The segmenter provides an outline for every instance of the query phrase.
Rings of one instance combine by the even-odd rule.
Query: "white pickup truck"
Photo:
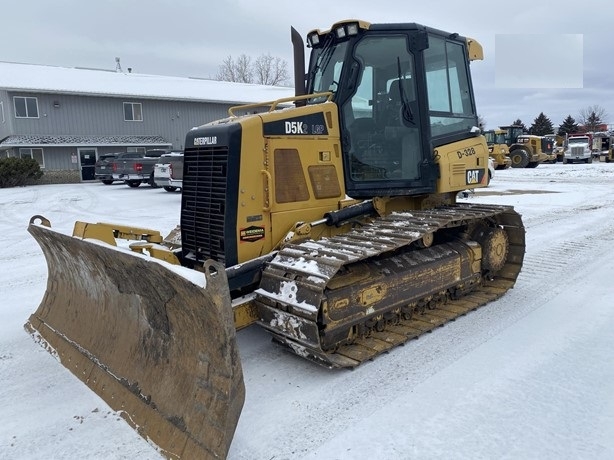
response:
[[[183,152],[178,152],[174,151],[161,156],[154,167],[154,181],[157,186],[163,187],[165,191],[172,192],[182,189],[183,165]]]

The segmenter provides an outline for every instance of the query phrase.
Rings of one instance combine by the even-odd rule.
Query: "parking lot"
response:
[[[330,371],[304,361],[274,345],[262,330],[254,326],[238,333],[247,397],[229,455],[229,459],[330,458],[605,458],[614,457],[612,391],[614,368],[610,355],[614,346],[611,275],[614,270],[610,244],[614,237],[614,164],[603,163],[564,165],[559,163],[531,169],[500,170],[489,187],[468,195],[467,202],[511,204],[522,214],[528,236],[525,262],[516,286],[503,298],[352,371]],[[0,451],[12,458],[71,458],[157,459],[158,453],[100,400],[28,336],[21,327],[40,302],[46,287],[46,266],[42,253],[25,229],[31,214],[44,214],[58,231],[69,233],[75,220],[115,222],[156,228],[164,234],[178,224],[181,195],[159,189],[92,183],[0,189],[0,229],[5,237],[0,263],[3,275],[0,332],[0,402],[4,422],[0,428]]]

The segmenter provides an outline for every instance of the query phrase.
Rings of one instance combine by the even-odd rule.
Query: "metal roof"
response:
[[[100,70],[5,62],[0,62],[0,90],[28,92],[58,93],[97,96],[108,96],[179,100],[233,104],[237,105],[241,104],[265,102],[294,96],[294,88],[229,82],[196,78],[153,75]]]
[[[0,141],[0,148],[21,147],[40,147],[83,146],[95,146],[99,147],[104,146],[169,146],[173,145],[162,136],[134,135],[12,135]]]

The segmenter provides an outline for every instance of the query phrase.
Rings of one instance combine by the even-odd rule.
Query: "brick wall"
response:
[[[77,183],[81,182],[80,171],[78,170],[43,170],[44,172],[43,176],[35,183],[42,184],[56,184]]]

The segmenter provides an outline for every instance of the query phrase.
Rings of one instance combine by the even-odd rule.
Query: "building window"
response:
[[[143,104],[139,103],[123,102],[124,112],[124,121],[143,121],[142,112],[142,105]]]
[[[146,148],[144,147],[127,147],[127,153],[141,153],[145,154],[146,152]]]
[[[4,110],[3,101],[0,101],[0,112],[1,122],[4,123],[5,123],[5,119]]]
[[[44,157],[42,148],[19,148],[19,154],[20,158],[32,158],[37,161],[41,168],[44,168]]]
[[[16,118],[38,118],[38,103],[36,97],[22,97],[17,96],[13,97],[14,103],[15,114]]]

